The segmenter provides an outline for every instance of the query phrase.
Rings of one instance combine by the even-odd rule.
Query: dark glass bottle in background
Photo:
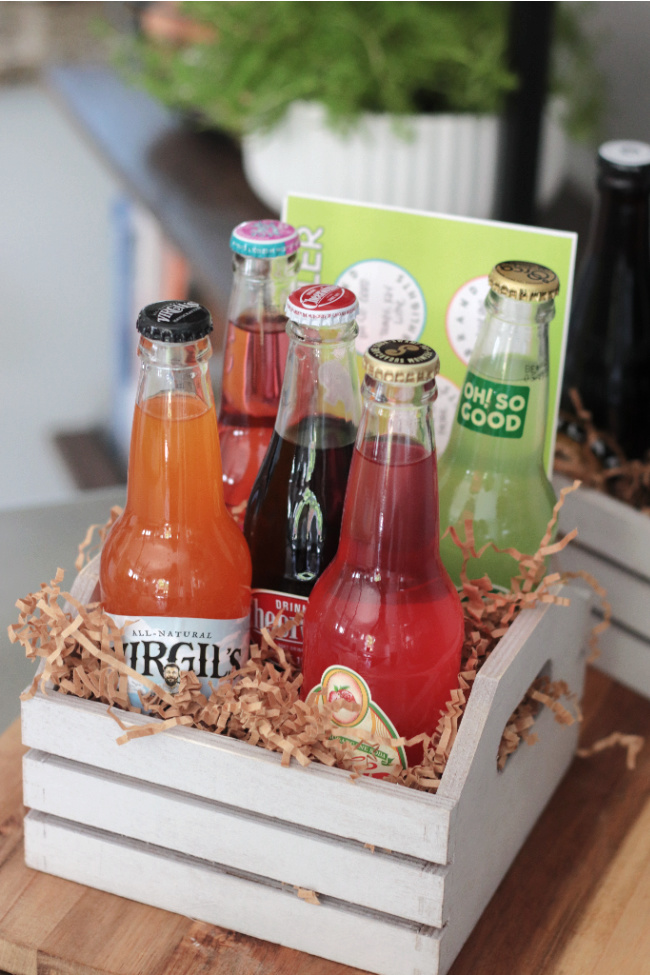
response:
[[[337,552],[344,498],[361,407],[355,345],[358,328],[355,319],[358,303],[352,291],[333,285],[309,285],[296,290],[287,301],[289,348],[275,429],[249,499],[244,525],[253,563],[251,641],[260,643],[262,626],[269,626],[278,612],[288,619],[305,608],[314,583]],[[302,626],[278,641],[299,666],[302,654]]]
[[[584,407],[590,411],[596,428],[613,436],[629,458],[642,457],[650,445],[650,232],[649,218],[650,168],[650,145],[634,141],[612,141],[601,145],[598,154],[598,199],[594,209],[588,244],[578,277],[572,309],[563,384],[562,407],[564,415],[575,413],[569,393],[573,387],[578,391]]]
[[[272,435],[280,394],[289,340],[286,331],[285,303],[295,287],[298,264],[299,234],[292,226],[277,220],[257,220],[239,224],[232,232],[230,246],[233,253],[233,282],[228,311],[228,325],[223,367],[219,430],[223,469],[223,483],[226,503],[241,527],[243,523],[243,511]]]

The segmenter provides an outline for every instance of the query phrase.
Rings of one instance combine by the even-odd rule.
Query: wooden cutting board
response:
[[[636,771],[627,771],[623,752],[617,749],[588,759],[576,759],[453,966],[450,975],[612,975],[649,975],[650,945],[650,702],[593,670],[588,678],[582,739],[587,744],[616,730],[648,736],[648,743],[639,756]],[[20,731],[17,722],[0,739],[0,969],[15,975],[353,975],[356,970],[29,870],[23,863]]]

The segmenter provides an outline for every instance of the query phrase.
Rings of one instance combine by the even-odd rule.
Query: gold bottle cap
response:
[[[489,282],[491,289],[500,295],[521,301],[534,302],[546,301],[556,297],[559,292],[560,284],[556,273],[543,265],[524,261],[504,261],[494,267],[489,276]]]
[[[403,340],[382,340],[370,346],[364,356],[365,373],[376,380],[396,384],[417,385],[432,379],[439,373],[440,365],[437,353],[425,344]]]

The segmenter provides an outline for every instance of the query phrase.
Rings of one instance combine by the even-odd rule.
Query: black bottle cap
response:
[[[136,327],[139,333],[145,337],[154,341],[170,343],[184,343],[193,342],[208,335],[213,329],[211,314],[204,306],[192,301],[160,301],[146,306],[139,314]]]

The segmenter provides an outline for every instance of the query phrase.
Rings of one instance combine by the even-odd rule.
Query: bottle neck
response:
[[[490,291],[486,303],[486,317],[471,355],[450,440],[442,460],[446,467],[453,463],[464,463],[467,469],[488,470],[528,468],[542,466],[548,404],[549,355],[548,350],[548,325],[554,314],[554,301],[527,302],[505,297]]]
[[[592,214],[590,230],[584,261],[585,264],[597,255],[602,260],[623,260],[630,264],[642,263],[647,268],[650,253],[648,228],[650,216],[648,188],[631,182],[627,185],[614,185],[605,177],[601,177],[598,188],[599,192],[597,201]]]
[[[354,442],[361,411],[355,341],[358,331],[356,322],[330,327],[304,326],[291,321],[287,325],[289,347],[275,429],[280,437],[298,445],[322,448],[347,445]]]
[[[215,409],[208,369],[211,347],[208,337],[194,343],[170,344],[141,338],[138,350],[141,364],[131,441],[128,477],[127,511],[159,527],[166,525],[172,530],[201,524],[211,514],[225,512]]]
[[[554,316],[554,300],[543,302],[520,301],[490,292],[486,300],[486,316],[478,336],[468,364],[468,370],[487,370],[486,374],[495,379],[507,380],[511,378],[517,381],[539,375],[547,381],[548,377],[548,325]]]
[[[228,318],[230,322],[252,328],[276,327],[279,320],[283,329],[286,322],[284,310],[288,296],[295,289],[298,266],[298,254],[264,259],[248,257],[233,253],[233,280],[228,311]]]
[[[366,376],[363,387],[363,410],[356,441],[346,495],[338,559],[364,572],[400,578],[413,580],[427,577],[439,567],[439,550],[438,487],[432,405],[436,395],[435,379],[418,386],[399,386],[381,382]]]
[[[284,310],[288,296],[295,288],[297,269],[297,255],[264,259],[245,257],[233,254],[234,275],[228,314],[228,324],[222,374],[219,420],[221,426],[266,426],[270,437],[278,405],[288,345],[286,330],[287,319]]]
[[[140,371],[135,404],[144,408],[145,404],[155,396],[188,396],[209,410],[214,404],[211,385],[209,381],[208,362],[211,355],[211,341],[206,337],[195,342],[183,343],[173,343],[157,342],[141,336],[137,353],[140,360]]]

